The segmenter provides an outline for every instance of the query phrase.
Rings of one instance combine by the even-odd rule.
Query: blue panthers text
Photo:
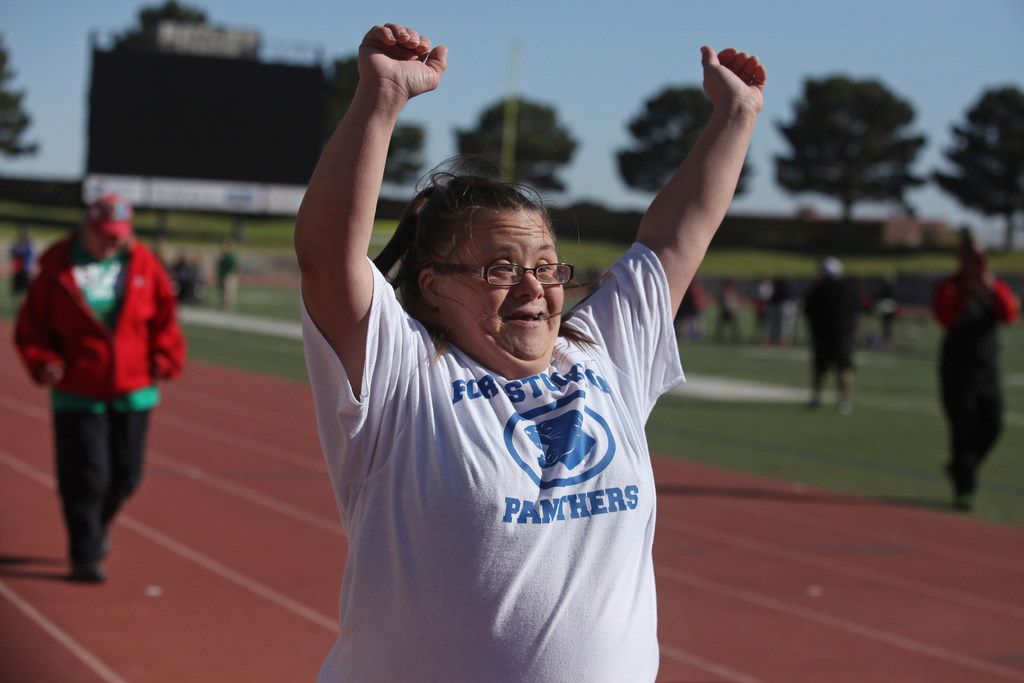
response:
[[[563,495],[557,498],[541,499],[537,501],[506,497],[502,522],[522,524],[548,524],[552,522],[583,518],[635,509],[638,503],[638,485],[628,485],[624,489],[616,487],[581,493]]]

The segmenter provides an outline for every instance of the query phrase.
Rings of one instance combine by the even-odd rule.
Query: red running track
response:
[[[144,484],[112,529],[113,551],[106,564],[111,580],[99,587],[65,582],[64,539],[53,482],[50,427],[45,392],[29,384],[8,343],[0,346],[0,679],[14,683],[122,681],[169,682],[312,681],[333,638],[345,544],[314,431],[311,399],[304,384],[192,363],[182,379],[166,386],[164,404],[155,412]],[[658,457],[659,507],[655,555],[660,607],[661,681],[712,682],[953,682],[1024,681],[1024,533],[958,516],[874,502]],[[0,334],[10,339],[10,326],[0,322]]]

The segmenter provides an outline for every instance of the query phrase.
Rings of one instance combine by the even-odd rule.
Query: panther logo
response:
[[[582,462],[598,440],[583,432],[584,414],[577,410],[572,410],[544,422],[527,426],[524,431],[543,453],[537,458],[539,466],[543,469],[549,468],[560,462],[571,471]]]
[[[585,390],[578,390],[553,402],[512,416],[505,425],[504,440],[509,453],[521,469],[542,489],[575,485],[595,477],[609,465],[616,451],[615,440],[605,419],[586,404]]]

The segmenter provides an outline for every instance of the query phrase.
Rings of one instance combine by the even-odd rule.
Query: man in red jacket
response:
[[[951,458],[946,470],[954,488],[954,507],[969,510],[973,504],[978,468],[997,440],[1003,424],[1003,403],[999,377],[997,324],[1017,321],[1019,302],[1007,284],[992,273],[982,246],[965,230],[962,234],[958,254],[960,266],[957,272],[939,284],[933,294],[932,303],[933,313],[946,332],[942,343],[940,372],[943,407],[950,426]]]
[[[176,321],[176,299],[165,271],[154,255],[133,237],[133,208],[119,195],[105,194],[89,207],[85,223],[73,235],[51,246],[40,259],[38,272],[16,322],[15,343],[34,381],[51,389],[58,483],[69,542],[72,581],[101,582],[106,578],[99,564],[109,550],[108,526],[123,503],[140,483],[150,411],[158,405],[160,397],[157,381],[180,374],[185,356],[185,340]]]

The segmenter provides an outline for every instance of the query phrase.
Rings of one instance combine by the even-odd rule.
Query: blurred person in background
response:
[[[877,298],[874,305],[874,311],[877,315],[879,320],[879,336],[877,343],[887,347],[892,341],[894,323],[900,308],[896,295],[897,276],[895,272],[889,272],[885,276],[880,286]]]
[[[217,263],[217,284],[221,308],[226,309],[232,309],[236,307],[239,283],[238,264],[238,258],[235,248],[235,240],[228,238],[222,244],[222,248]]]
[[[941,282],[933,292],[932,303],[933,314],[945,331],[941,346],[940,371],[942,405],[949,424],[950,438],[950,459],[945,469],[953,487],[955,508],[967,510],[973,506],[978,469],[995,444],[1003,426],[1003,401],[1000,378],[997,325],[1016,322],[1019,314],[1019,302],[1007,284],[995,276],[991,270],[983,247],[966,228],[961,234],[958,252],[959,268],[953,275]]]
[[[19,305],[28,288],[35,273],[36,263],[36,247],[27,226],[21,225],[18,229],[17,237],[10,247],[9,252],[11,283],[11,305],[13,311],[17,311]]]
[[[677,336],[680,341],[699,341],[703,335],[703,316],[707,297],[702,283],[699,278],[694,277],[685,292],[677,313],[674,323]]]
[[[123,503],[136,489],[141,479],[150,412],[161,401],[157,382],[180,374],[185,356],[185,341],[176,321],[176,302],[170,281],[156,257],[133,236],[133,208],[118,195],[107,194],[89,206],[85,222],[75,233],[51,246],[40,258],[39,274],[30,287],[16,323],[15,344],[34,382],[49,387],[55,437],[57,479],[67,533],[72,582],[102,582],[106,577],[99,564],[109,551],[108,527]]]
[[[852,413],[851,395],[853,382],[853,355],[858,307],[857,293],[849,281],[843,278],[843,265],[839,259],[831,256],[824,259],[820,265],[817,279],[805,297],[804,310],[810,331],[812,350],[812,368],[810,408],[820,407],[824,380],[828,372],[834,368],[837,376],[837,410],[844,415]]]
[[[735,343],[741,343],[742,337],[739,322],[740,296],[738,288],[732,279],[726,279],[721,283],[718,295],[718,310],[714,332],[716,342],[721,343],[728,341]]]
[[[769,343],[781,346],[789,346],[793,344],[795,337],[796,320],[798,316],[798,303],[792,293],[791,285],[785,277],[777,276],[772,281],[772,291],[769,301]]]
[[[771,333],[771,303],[774,287],[772,278],[764,276],[757,283],[752,295],[755,317],[755,329],[752,341],[763,344],[769,343]]]
[[[199,304],[205,299],[207,292],[207,286],[203,276],[202,264],[199,258],[182,251],[171,266],[169,272],[178,302],[184,305]]]

